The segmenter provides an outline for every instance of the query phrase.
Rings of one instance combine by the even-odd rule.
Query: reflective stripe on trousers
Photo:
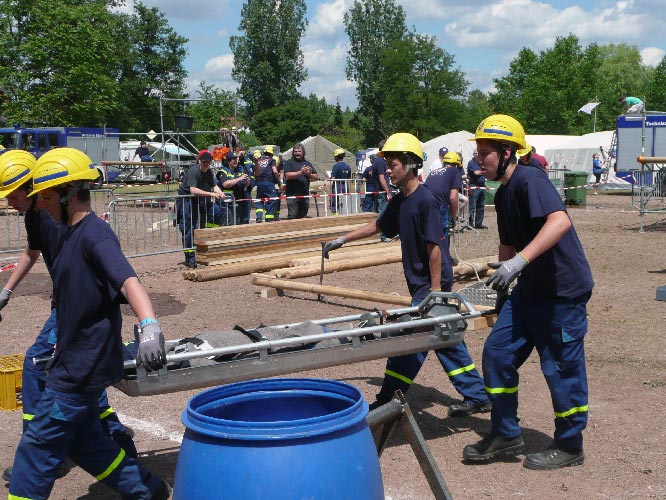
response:
[[[517,418],[519,369],[535,347],[539,353],[541,368],[549,387],[554,408],[555,422],[554,439],[557,445],[567,448],[581,448],[583,443],[582,430],[586,427],[588,414],[588,393],[584,349],[584,339],[587,329],[586,304],[592,294],[588,293],[574,300],[550,299],[524,301],[517,285],[503,307],[493,328],[485,343],[483,354],[483,371],[486,388],[493,406],[491,416],[493,434],[508,438],[515,437],[521,432]]]

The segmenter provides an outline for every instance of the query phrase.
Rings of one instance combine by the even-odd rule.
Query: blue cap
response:
[[[447,147],[441,147],[439,150],[439,155],[441,156],[446,155],[449,151]]]

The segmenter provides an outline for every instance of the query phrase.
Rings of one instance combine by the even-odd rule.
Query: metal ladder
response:
[[[607,152],[603,150],[603,146],[600,146],[600,152],[603,158],[603,162],[607,169],[602,178],[602,182],[607,182],[610,170],[613,167],[616,156],[617,138],[617,133],[618,132],[614,131],[612,136],[611,143],[609,147]]]

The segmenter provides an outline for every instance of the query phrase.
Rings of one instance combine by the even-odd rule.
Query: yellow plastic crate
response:
[[[24,355],[20,354],[12,355],[0,356],[0,410],[7,411],[22,409],[22,370],[24,359]]]

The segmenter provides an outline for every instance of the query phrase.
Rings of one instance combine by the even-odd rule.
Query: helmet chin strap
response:
[[[499,144],[501,145],[497,148],[499,160],[497,171],[497,177],[493,181],[498,181],[505,173],[507,169],[511,162],[511,158],[514,153],[514,146],[503,144]],[[511,153],[508,158],[504,159],[505,153],[507,148],[511,148]]]

